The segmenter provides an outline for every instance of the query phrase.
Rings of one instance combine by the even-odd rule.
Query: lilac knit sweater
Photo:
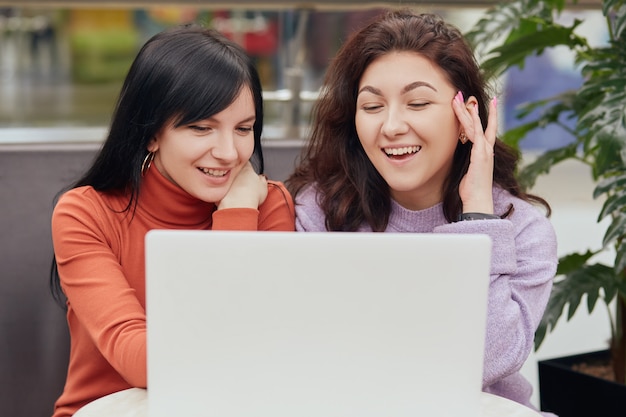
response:
[[[495,213],[504,213],[511,203],[514,207],[513,213],[506,220],[479,220],[448,223],[444,216],[441,204],[419,211],[409,211],[393,201],[389,223],[385,232],[434,233],[477,233],[490,235],[492,241],[492,258],[483,379],[483,391],[502,396],[533,408],[530,402],[533,387],[519,372],[533,347],[534,333],[544,312],[550,293],[557,265],[557,248],[555,232],[545,214],[530,204],[513,196],[499,188],[494,188],[493,196]],[[308,187],[296,196],[296,230],[301,231],[325,231],[325,218],[316,201],[316,191],[314,187]],[[372,231],[365,224],[359,231]]]

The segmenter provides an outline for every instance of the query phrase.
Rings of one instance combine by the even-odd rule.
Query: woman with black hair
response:
[[[56,295],[66,300],[71,346],[68,374],[64,390],[55,405],[54,417],[71,416],[82,406],[103,396],[132,387],[146,387],[146,336],[144,236],[151,229],[245,230],[294,231],[294,215],[291,197],[281,183],[267,180],[263,174],[261,139],[263,113],[261,85],[254,65],[241,47],[214,31],[194,26],[171,28],[154,36],[142,47],[131,67],[122,88],[106,141],[88,172],[60,197],[52,216],[52,234],[55,256],[51,285]]]

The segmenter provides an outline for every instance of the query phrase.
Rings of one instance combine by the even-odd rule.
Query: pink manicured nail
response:
[[[498,106],[497,105],[497,96],[494,96],[492,100],[494,107]]]
[[[459,103],[463,103],[464,101],[463,95],[461,91],[458,91],[456,96],[455,98]]]

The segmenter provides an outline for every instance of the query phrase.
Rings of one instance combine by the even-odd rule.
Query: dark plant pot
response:
[[[572,365],[590,361],[609,361],[609,350],[600,351],[540,361],[538,363],[540,404],[542,411],[548,411],[556,414],[560,417],[626,417],[626,385],[585,374],[572,369]]]

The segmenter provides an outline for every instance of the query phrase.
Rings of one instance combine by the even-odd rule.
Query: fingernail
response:
[[[464,103],[462,102],[464,101],[462,92],[459,90],[456,95],[455,98],[456,101],[460,103]]]
[[[494,107],[498,106],[497,105],[497,96],[494,96],[492,100]]]

